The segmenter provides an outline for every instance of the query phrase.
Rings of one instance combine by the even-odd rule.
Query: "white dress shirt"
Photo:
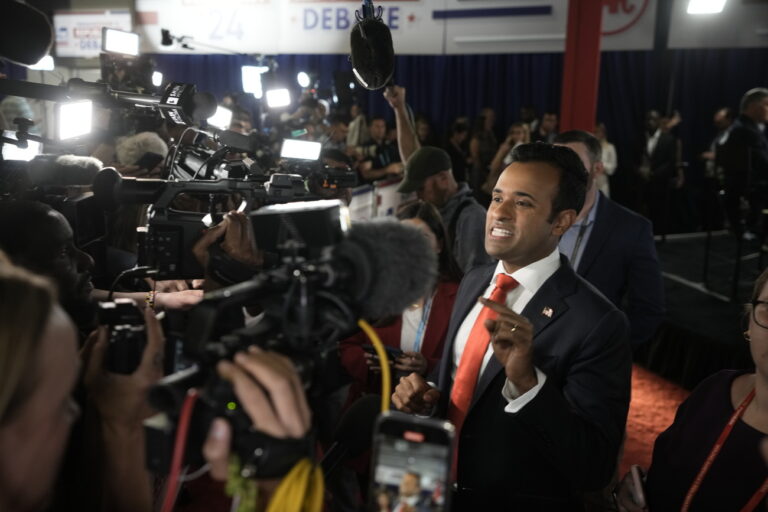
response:
[[[497,275],[503,273],[512,277],[520,284],[508,293],[506,299],[506,306],[516,313],[520,314],[531,299],[545,282],[560,266],[560,258],[559,251],[556,247],[548,256],[510,274],[504,268],[503,263],[499,260],[491,282],[484,292],[483,297],[488,298],[494,289]],[[536,396],[546,380],[546,375],[535,367],[538,382],[536,386],[527,392],[521,395],[507,379],[501,393],[509,403],[505,408],[505,412],[516,413]],[[466,317],[457,332],[453,349],[452,379],[455,378],[457,368],[473,326],[483,306],[478,301]],[[478,382],[490,359],[494,356],[492,344],[489,343],[478,377]]]

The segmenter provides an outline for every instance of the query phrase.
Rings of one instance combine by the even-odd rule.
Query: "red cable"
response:
[[[166,493],[163,501],[162,512],[171,512],[175,504],[179,479],[183,461],[189,427],[195,402],[198,396],[197,391],[193,389],[188,391],[187,395],[181,409],[180,417],[176,435],[170,473],[166,488]]]

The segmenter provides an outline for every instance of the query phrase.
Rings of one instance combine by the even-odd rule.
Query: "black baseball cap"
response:
[[[413,153],[406,163],[405,168],[405,177],[399,186],[397,190],[402,193],[407,193],[414,192],[420,189],[426,179],[433,175],[443,171],[450,170],[452,166],[450,157],[446,151],[436,147],[424,146]]]

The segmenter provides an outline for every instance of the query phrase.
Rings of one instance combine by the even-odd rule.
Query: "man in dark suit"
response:
[[[647,219],[619,205],[601,193],[597,186],[597,177],[603,173],[601,144],[594,136],[584,131],[573,130],[557,135],[555,144],[566,146],[578,154],[589,174],[585,204],[570,229],[564,234],[559,243],[560,252],[568,257],[572,266],[579,274],[592,284],[628,316],[630,327],[630,339],[635,349],[654,335],[664,317],[664,291],[661,271],[655,248],[651,224]]]
[[[456,510],[580,510],[582,492],[603,488],[612,476],[625,425],[630,395],[631,354],[626,316],[574,271],[558,250],[558,240],[571,226],[584,203],[588,175],[577,155],[568,148],[539,143],[517,146],[512,164],[502,173],[494,189],[486,223],[485,242],[487,253],[501,261],[467,273],[458,292],[437,383],[434,387],[414,373],[400,381],[392,398],[396,407],[404,412],[445,414],[458,428],[458,441]]]
[[[740,108],[740,114],[732,126],[725,142],[718,153],[718,162],[723,166],[724,172],[725,206],[732,230],[741,235],[745,222],[747,230],[760,231],[759,221],[762,210],[765,205],[765,196],[768,189],[768,138],[765,132],[765,125],[768,121],[768,88],[755,88],[746,92],[742,98]],[[744,199],[748,200],[750,206],[747,218],[742,220],[740,203]]]
[[[681,157],[681,148],[679,139],[669,131],[679,122],[679,117],[663,118],[656,110],[650,110],[646,116],[646,128],[637,159],[640,175],[648,181],[645,187],[645,199],[647,214],[653,224],[654,234],[666,234],[669,227],[669,218],[671,194],[672,188],[680,188],[683,184],[683,179],[682,169],[679,164]]]

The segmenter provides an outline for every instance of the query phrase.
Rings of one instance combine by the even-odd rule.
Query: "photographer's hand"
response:
[[[142,421],[152,413],[146,398],[149,388],[162,377],[164,345],[165,341],[161,326],[151,309],[146,309],[144,313],[146,326],[147,343],[137,370],[131,375],[112,374],[104,370],[104,359],[107,348],[107,328],[101,327],[90,336],[82,353],[86,370],[84,379],[89,401],[94,407],[86,409],[86,428],[97,429],[85,436],[89,443],[100,443],[94,449],[99,455],[99,462],[93,469],[100,480],[102,491],[102,509],[117,512],[151,512],[153,508],[151,477],[146,469],[144,432]]]
[[[305,436],[311,425],[311,414],[299,376],[290,360],[284,356],[271,352],[265,352],[254,345],[247,353],[241,352],[236,355],[233,363],[223,361],[219,363],[217,369],[220,376],[231,383],[241,405],[250,418],[255,429],[277,438],[300,438]],[[231,435],[231,428],[225,420],[217,419],[213,424],[203,449],[204,455],[211,467],[211,474],[215,479],[222,480],[227,478]]]
[[[232,211],[227,214],[219,224],[207,230],[195,244],[192,251],[197,261],[208,272],[210,257],[208,250],[215,243],[221,239],[221,249],[230,257],[239,262],[256,267],[263,266],[263,253],[256,248],[252,228],[245,213]],[[214,281],[208,274],[205,280],[206,289],[215,289]]]
[[[143,420],[150,416],[152,412],[146,399],[148,389],[162,377],[165,340],[160,323],[150,308],[144,310],[147,343],[136,371],[129,375],[114,374],[104,370],[104,360],[107,349],[107,328],[103,326],[91,334],[83,350],[85,365],[84,383],[87,391],[89,400],[98,410],[101,421],[117,428],[141,428]]]

